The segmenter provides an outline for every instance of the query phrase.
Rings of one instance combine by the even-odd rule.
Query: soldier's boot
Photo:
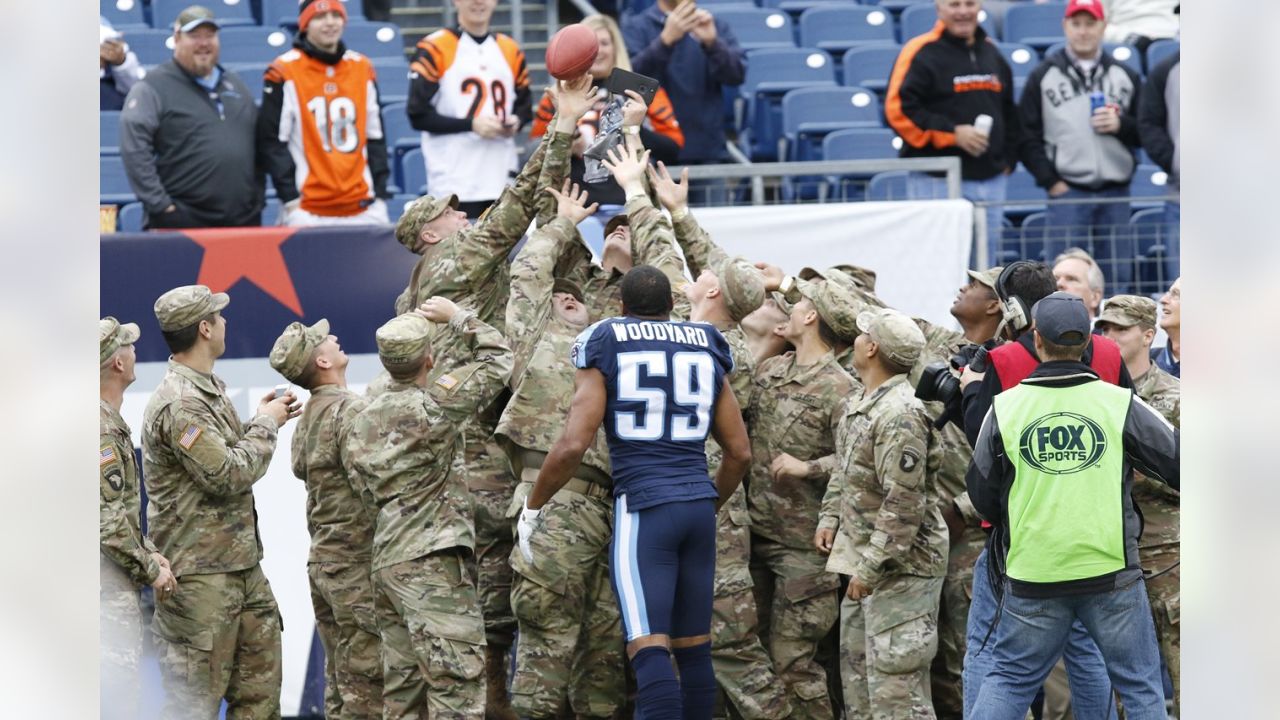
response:
[[[518,716],[512,708],[507,690],[507,680],[508,648],[490,645],[486,647],[485,665],[486,687],[485,720],[519,720]]]

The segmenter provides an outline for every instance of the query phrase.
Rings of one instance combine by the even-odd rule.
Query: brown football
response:
[[[564,27],[553,36],[548,45],[545,54],[546,67],[550,75],[561,80],[573,80],[587,72],[594,62],[599,48],[599,44],[594,30],[582,24],[572,24]]]

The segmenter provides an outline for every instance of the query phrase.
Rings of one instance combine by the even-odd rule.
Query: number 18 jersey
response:
[[[642,320],[630,317],[606,319],[586,329],[571,348],[571,360],[576,368],[595,368],[603,374],[608,394],[604,422],[610,454],[615,496],[625,494],[630,512],[665,503],[719,497],[707,470],[705,445],[724,378],[734,370],[731,352],[726,340],[713,326],[704,323]]]

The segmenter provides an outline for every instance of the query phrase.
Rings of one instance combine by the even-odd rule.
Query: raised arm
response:
[[[712,267],[729,256],[712,240],[710,235],[700,226],[688,208],[688,167],[683,170],[679,182],[672,178],[664,163],[659,161],[656,167],[647,168],[649,180],[659,200],[670,214],[675,238],[684,254],[691,275],[695,278],[705,269]]]

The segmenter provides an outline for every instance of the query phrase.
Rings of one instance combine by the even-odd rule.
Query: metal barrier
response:
[[[945,177],[945,198],[956,199],[961,197],[960,160],[955,157],[757,163],[743,162],[724,164],[687,166],[691,180],[690,203],[697,206],[855,201],[865,199],[906,200],[905,179],[908,173],[942,173]],[[883,193],[871,194],[876,175],[903,182],[894,184]],[[685,168],[675,167],[670,169],[674,177]]]

